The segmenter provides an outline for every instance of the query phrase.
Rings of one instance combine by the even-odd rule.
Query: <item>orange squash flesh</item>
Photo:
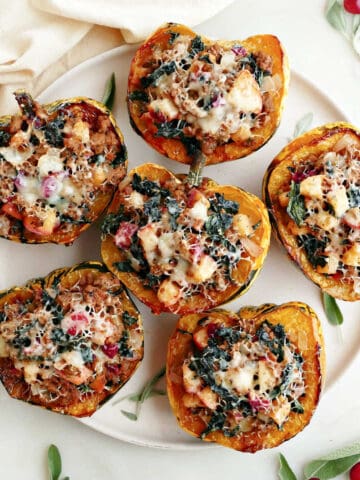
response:
[[[334,147],[346,138],[350,139],[360,147],[360,132],[356,127],[344,122],[337,122],[324,125],[307,132],[290,143],[277,155],[268,168],[263,181],[263,199],[267,206],[274,232],[279,241],[283,244],[289,256],[307,277],[324,291],[336,298],[349,301],[355,301],[360,299],[360,291],[354,278],[345,278],[337,272],[333,274],[321,273],[310,261],[304,249],[300,248],[297,237],[302,231],[301,227],[297,227],[294,221],[287,212],[286,206],[281,205],[280,193],[290,188],[292,173],[289,168],[294,170],[305,161],[312,158],[316,159],[321,155],[333,151]],[[353,160],[354,173],[356,171],[359,160]],[[358,272],[354,277],[360,277]]]
[[[167,387],[170,404],[180,426],[186,432],[207,442],[215,442],[227,447],[240,451],[253,453],[259,450],[278,446],[298,433],[308,424],[318,403],[324,379],[325,367],[325,354],[322,333],[319,321],[313,310],[308,306],[300,302],[290,302],[279,306],[270,304],[257,307],[245,307],[236,314],[225,310],[216,310],[199,314],[186,315],[180,318],[173,334],[169,340],[167,358]],[[203,433],[207,426],[207,416],[209,412],[204,405],[196,408],[189,408],[185,402],[187,392],[184,385],[182,368],[185,360],[196,351],[193,333],[197,331],[203,320],[226,327],[241,327],[247,332],[252,332],[266,320],[273,325],[282,325],[288,339],[303,359],[303,372],[305,383],[305,394],[299,399],[304,413],[297,413],[292,410],[280,429],[274,422],[267,423],[262,429],[256,429],[237,433],[233,436],[225,436],[221,430],[215,430],[202,437]]]
[[[262,266],[269,248],[270,230],[266,209],[260,200],[255,196],[237,187],[218,184],[214,181],[206,178],[198,188],[207,198],[214,197],[215,192],[223,195],[225,199],[238,202],[240,212],[248,216],[252,225],[258,225],[251,239],[259,248],[259,252],[239,260],[231,274],[233,279],[223,291],[213,290],[208,290],[206,295],[199,293],[181,298],[170,306],[160,301],[157,295],[157,288],[146,287],[142,278],[135,271],[125,272],[119,271],[115,264],[126,261],[126,254],[122,249],[117,247],[113,235],[109,234],[104,234],[101,248],[102,258],[107,266],[126,286],[140,300],[151,308],[153,312],[157,314],[166,311],[181,314],[202,311],[229,301],[236,297],[245,293],[254,281]],[[135,174],[139,175],[143,179],[158,182],[162,185],[170,180],[184,186],[189,192],[192,187],[187,184],[185,175],[175,175],[163,167],[152,164],[145,164],[132,170],[115,195],[107,214],[116,214],[125,202],[123,193]]]
[[[0,188],[0,215],[1,221],[0,236],[15,241],[25,243],[53,243],[69,245],[99,217],[108,205],[118,184],[127,173],[127,153],[122,134],[111,112],[101,103],[86,97],[77,97],[59,100],[46,105],[39,105],[27,93],[20,91],[15,94],[21,109],[18,115],[0,117],[0,161],[2,173]],[[16,155],[25,151],[33,150],[29,158],[22,162],[8,158],[8,149],[14,149]],[[82,190],[83,185],[92,185],[92,190],[79,199],[78,189]],[[58,189],[54,205],[51,200],[52,189]],[[82,171],[82,167],[87,170],[85,180],[78,172]],[[43,208],[34,210],[34,206],[40,202]],[[63,208],[66,203],[70,203],[70,209]],[[67,122],[74,123],[70,130]],[[78,206],[81,210],[81,215],[77,214]],[[47,162],[43,160],[49,155]],[[44,167],[49,173],[43,172]],[[34,179],[38,185],[34,186]]]
[[[46,278],[29,281],[24,287],[15,287],[0,294],[0,311],[2,319],[0,337],[0,379],[11,397],[46,408],[55,412],[78,417],[90,416],[129,380],[141,362],[143,355],[143,338],[142,321],[138,311],[117,279],[99,262],[87,262],[68,268],[58,269],[50,273]],[[82,285],[82,296],[87,289],[101,285],[105,288],[110,288],[109,292],[117,302],[121,302],[121,311],[117,305],[115,328],[123,328],[125,323],[121,314],[126,311],[131,318],[131,325],[124,326],[131,341],[136,337],[136,347],[132,348],[134,353],[117,358],[110,352],[103,370],[95,373],[82,383],[81,378],[82,372],[73,367],[60,370],[58,364],[61,352],[53,358],[45,356],[44,361],[48,362],[49,368],[55,368],[55,372],[48,378],[37,376],[38,384],[46,394],[41,395],[34,391],[25,379],[25,369],[17,365],[13,357],[4,348],[4,342],[9,341],[1,335],[7,335],[7,321],[11,325],[12,318],[9,310],[15,305],[24,305],[25,314],[35,309],[45,294],[58,291],[59,287],[65,290],[70,289],[76,285]],[[71,347],[71,341],[76,341],[77,337],[64,330],[61,322],[54,323],[50,318],[43,328],[53,329],[52,333],[61,326],[63,336],[70,345],[64,347],[65,354],[78,354],[78,346]],[[94,355],[92,360],[86,359],[85,371],[94,369],[97,361]],[[32,366],[34,361],[25,357],[23,363]],[[55,296],[55,301],[67,311],[64,303]],[[96,349],[99,341],[93,336],[94,342],[92,346]],[[106,353],[107,342],[101,349]],[[75,321],[81,320],[81,315],[77,315]],[[56,396],[56,387],[61,394]]]
[[[288,88],[289,78],[289,68],[286,54],[278,38],[272,35],[257,35],[242,41],[213,41],[203,36],[197,36],[195,32],[183,25],[170,23],[163,26],[153,33],[137,51],[131,64],[128,85],[128,107],[131,121],[135,130],[148,143],[160,153],[176,161],[187,164],[191,164],[193,159],[192,145],[206,156],[206,164],[213,164],[236,159],[246,156],[263,146],[272,136],[279,125]],[[210,47],[216,46],[226,52],[242,48],[247,58],[267,58],[272,77],[277,85],[270,88],[268,92],[262,94],[262,109],[258,116],[259,121],[251,127],[251,133],[240,134],[240,129],[231,134],[230,138],[225,139],[217,138],[215,134],[201,133],[189,134],[190,142],[186,142],[172,134],[165,137],[159,133],[158,125],[164,122],[164,118],[159,118],[149,108],[149,102],[146,98],[149,92],[149,88],[144,86],[144,79],[159,67],[158,52],[176,48],[176,39],[180,34],[189,39],[201,39],[205,50],[201,52],[189,63],[197,61],[199,57],[208,55]],[[170,113],[166,121],[182,121],[187,121],[187,115]],[[189,73],[194,68],[190,66]],[[260,120],[266,116],[266,121]],[[209,69],[209,62],[206,67],[202,67]],[[239,86],[239,93],[242,94]]]

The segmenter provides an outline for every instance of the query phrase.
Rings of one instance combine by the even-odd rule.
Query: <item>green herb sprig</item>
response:
[[[305,466],[304,471],[305,480],[309,480],[313,478],[320,480],[328,480],[348,471],[356,464],[360,461],[360,441],[356,441],[356,442],[348,446],[336,450],[329,454],[312,461]],[[280,452],[279,457],[280,465],[278,475],[280,480],[297,480],[296,476],[289,465],[285,457]]]
[[[280,465],[278,475],[280,480],[297,480],[297,479],[294,473],[290,467],[285,457],[280,453],[279,455],[279,459]]]
[[[326,19],[331,26],[342,34],[352,45],[356,53],[360,54],[360,14],[353,14],[345,10],[343,0],[328,0],[325,12]]]
[[[131,394],[121,398],[113,403],[114,406],[125,400],[129,400],[136,403],[135,412],[125,411],[127,410],[121,410],[121,413],[130,420],[137,421],[139,417],[142,405],[147,399],[156,396],[163,396],[167,394],[164,390],[156,388],[156,385],[161,378],[165,375],[166,370],[165,365],[149,380],[139,392]]]
[[[312,112],[309,112],[299,119],[295,126],[292,138],[294,139],[303,134],[310,129],[313,119],[314,116]]]
[[[62,467],[62,463],[60,453],[58,449],[55,445],[52,444],[48,449],[47,458],[48,467],[49,473],[49,480],[60,480],[60,478]],[[69,480],[71,479],[67,476],[62,479],[63,480]]]
[[[113,72],[105,84],[105,87],[102,99],[102,103],[110,110],[114,109],[113,108],[115,97],[116,90],[115,75]]]
[[[332,325],[341,325],[343,322],[343,315],[335,299],[325,292],[322,292],[322,298],[325,311],[327,318]]]

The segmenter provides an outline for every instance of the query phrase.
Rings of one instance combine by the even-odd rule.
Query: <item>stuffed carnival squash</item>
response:
[[[262,449],[274,447],[297,434],[308,424],[317,405],[322,385],[325,363],[322,335],[318,318],[311,308],[301,302],[291,302],[279,306],[267,304],[258,308],[246,307],[237,314],[224,310],[215,310],[181,317],[169,342],[167,358],[167,386],[170,403],[180,425],[186,432],[203,440],[217,443],[238,450],[252,453]]]
[[[269,247],[270,235],[270,224],[265,206],[257,197],[234,186],[220,185],[205,177],[197,187],[193,186],[184,175],[175,175],[161,166],[150,164],[145,164],[132,170],[121,184],[109,208],[103,224],[102,256],[105,263],[136,296],[156,313],[167,311],[181,314],[205,310],[224,303],[246,291],[254,280],[262,266]]]
[[[264,198],[269,210],[273,226],[280,240],[286,248],[289,255],[312,281],[331,296],[344,300],[355,301],[360,299],[360,131],[348,123],[334,123],[322,126],[306,133],[286,146],[272,162],[264,179]]]
[[[50,242],[70,245],[104,210],[110,201],[118,183],[126,175],[127,157],[122,135],[116,124],[114,117],[104,105],[88,98],[80,97],[72,98],[41,106],[26,93],[17,91],[15,96],[20,107],[20,114],[0,117],[0,236],[12,240],[28,243],[41,243]]]
[[[279,124],[288,87],[289,71],[286,55],[278,39],[271,35],[257,35],[242,41],[212,41],[197,34],[185,26],[171,23],[161,27],[138,49],[131,64],[128,85],[128,107],[133,127],[150,145],[163,155],[180,162],[190,164],[195,151],[201,151],[206,158],[207,165],[240,158],[248,155],[262,146],[271,138]]]
[[[0,294],[0,379],[11,397],[45,407],[53,411],[78,417],[91,415],[132,376],[143,357],[143,334],[141,318],[136,308],[127,295],[118,279],[100,262],[86,262],[73,267],[56,270],[43,279],[37,279],[29,282],[23,287],[16,287]]]

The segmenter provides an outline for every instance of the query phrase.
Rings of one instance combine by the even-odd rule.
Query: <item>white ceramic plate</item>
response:
[[[145,332],[145,358],[140,368],[120,393],[90,418],[80,420],[85,424],[110,436],[136,444],[164,448],[183,449],[210,446],[187,435],[180,430],[170,410],[166,397],[154,397],[146,401],[137,422],[131,421],[121,413],[121,409],[131,410],[135,405],[128,401],[114,405],[115,401],[130,393],[136,392],[164,365],[167,340],[175,325],[176,316],[166,314],[156,317],[150,313],[149,309],[136,302],[143,316]],[[279,303],[295,300],[306,302],[315,309],[321,319],[325,337],[328,369],[325,394],[355,357],[360,340],[359,303],[339,303],[346,319],[342,328],[330,326],[324,315],[319,290],[301,274],[287,258],[283,249],[274,240],[263,269],[251,290],[239,299],[229,304],[230,309],[238,310],[242,305],[257,305],[267,302]],[[40,100],[46,102],[61,98],[81,95],[101,99],[105,82],[111,73],[115,71],[117,88],[114,112],[124,136],[129,155],[129,168],[147,162],[158,163],[176,172],[185,172],[187,167],[162,157],[145,144],[143,140],[135,134],[130,126],[125,102],[127,77],[130,62],[136,48],[123,46],[96,57],[78,66],[61,77],[41,95]],[[262,180],[266,167],[292,136],[295,124],[305,113],[314,112],[313,127],[330,121],[347,120],[342,111],[314,85],[293,71],[289,93],[281,126],[271,141],[260,150],[245,159],[207,167],[206,175],[223,184],[235,184],[260,196]],[[29,278],[45,275],[56,267],[68,266],[83,260],[100,259],[100,234],[98,221],[70,247],[51,245],[23,245],[0,239],[0,262],[2,273],[0,280],[0,289],[25,282]]]

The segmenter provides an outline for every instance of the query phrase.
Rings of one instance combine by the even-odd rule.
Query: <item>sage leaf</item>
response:
[[[305,206],[304,197],[300,193],[300,185],[292,180],[291,184],[291,188],[289,194],[289,202],[287,208],[287,212],[289,216],[293,219],[298,226],[301,226],[303,223],[307,213],[307,210]]]
[[[114,104],[116,88],[115,79],[115,75],[113,72],[106,83],[104,93],[102,99],[102,103],[110,110],[112,110]]]
[[[303,116],[296,124],[294,129],[293,138],[296,138],[304,133],[309,130],[310,127],[313,121],[313,112],[309,112]]]
[[[354,32],[352,41],[354,50],[360,55],[360,15],[358,15],[359,19],[359,23],[355,32]]]
[[[50,475],[50,480],[59,480],[59,479],[61,472],[62,466],[60,453],[58,449],[55,445],[51,445],[49,446],[47,458],[48,456],[48,467]]]
[[[280,466],[278,474],[280,480],[297,480],[295,475],[291,468],[290,467],[285,457],[280,453],[279,456]]]
[[[337,450],[328,455],[309,463],[304,469],[304,473],[306,480],[315,477],[321,480],[327,480],[335,477],[347,471],[356,463],[360,460],[360,440],[351,445]]]
[[[327,10],[325,15],[327,20],[332,27],[344,34],[346,34],[346,24],[345,13],[342,5],[336,1],[331,0],[328,4]]]
[[[130,394],[126,396],[121,398],[112,404],[115,405],[121,402],[126,399],[133,402],[136,402],[135,413],[123,410],[120,412],[129,419],[133,421],[138,420],[140,413],[142,404],[149,398],[155,396],[162,396],[166,395],[166,391],[156,388],[157,382],[164,376],[166,371],[166,367],[164,366],[150,380],[146,383],[141,391],[136,393]]]
[[[360,25],[360,14],[356,14],[354,15],[353,16],[352,25],[352,29],[354,36],[356,32],[357,32]]]
[[[140,398],[139,402],[143,403],[151,394],[157,382],[164,376],[166,371],[166,367],[165,366],[160,369],[160,370],[144,387],[142,392]]]
[[[123,410],[121,410],[121,413],[128,418],[128,419],[133,421],[137,421],[138,417],[135,413]]]
[[[341,325],[343,322],[343,316],[341,311],[335,299],[331,296],[325,292],[323,292],[323,302],[326,315],[329,321],[332,325]]]

